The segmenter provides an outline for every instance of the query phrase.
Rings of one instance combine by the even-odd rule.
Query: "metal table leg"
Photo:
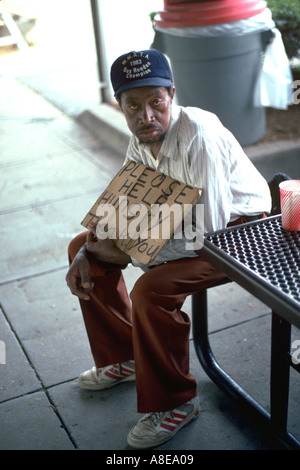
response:
[[[251,396],[241,387],[222,369],[216,360],[211,349],[208,334],[207,301],[207,291],[203,290],[192,295],[192,316],[193,338],[195,350],[198,358],[203,368],[209,377],[247,413],[261,426],[265,428],[276,440],[282,446],[289,449],[300,449],[300,442],[291,435],[286,432],[286,426],[287,400],[284,405],[280,402],[280,398],[284,400],[288,391],[288,384],[283,386],[279,382],[286,381],[286,366],[280,363],[284,359],[280,359],[278,367],[284,369],[284,377],[280,375],[281,373],[277,367],[273,369],[274,363],[281,354],[283,349],[286,350],[287,338],[285,338],[284,343],[277,348],[277,338],[281,333],[281,327],[286,329],[286,325],[278,327],[276,315],[272,333],[272,355],[275,354],[272,358],[271,395],[273,417]],[[284,410],[279,413],[279,408],[283,406]]]
[[[289,396],[290,360],[291,329],[291,325],[274,312],[272,314],[272,333],[271,356],[271,388],[270,392],[271,410],[271,421],[273,426],[277,429],[279,433],[286,433],[287,429],[288,405]]]

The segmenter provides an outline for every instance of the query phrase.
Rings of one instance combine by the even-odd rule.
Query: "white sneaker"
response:
[[[200,404],[199,395],[198,395],[188,402],[170,411],[164,412],[156,412],[148,413],[138,421],[138,423],[131,430],[128,435],[127,440],[128,444],[134,448],[141,449],[155,447],[164,443],[170,439],[183,427],[191,423],[199,415],[200,409]]]
[[[79,387],[90,390],[104,390],[112,387],[120,383],[131,381],[135,381],[135,363],[133,360],[127,362],[116,364],[110,365],[103,368],[98,369],[95,367],[89,370],[84,372],[79,376],[78,381]]]

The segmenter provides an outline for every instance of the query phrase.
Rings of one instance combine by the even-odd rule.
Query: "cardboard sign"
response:
[[[81,223],[84,227],[88,228],[90,223],[97,223],[97,235],[98,239],[111,238],[116,240],[116,245],[124,252],[143,263],[148,264],[154,259],[167,241],[181,223],[186,214],[186,208],[191,208],[198,200],[201,194],[201,190],[176,180],[152,169],[138,162],[128,161],[115,176],[107,188],[100,196]]]

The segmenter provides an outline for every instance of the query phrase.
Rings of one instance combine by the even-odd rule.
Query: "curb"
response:
[[[126,153],[131,133],[127,126],[126,121],[122,113],[115,109],[111,106],[106,104],[100,104],[86,110],[77,117],[77,120],[93,134],[100,137],[104,142],[121,156],[125,158]]]
[[[78,121],[85,127],[89,129],[95,136],[100,136],[106,143],[110,147],[121,156],[125,156],[131,133],[128,128],[124,117],[121,112],[109,105],[105,104],[100,104],[86,110],[77,117]],[[300,158],[300,138],[298,139],[286,140],[264,143],[259,143],[252,145],[243,147],[246,154],[252,161],[257,161],[268,157],[281,155],[285,158]]]

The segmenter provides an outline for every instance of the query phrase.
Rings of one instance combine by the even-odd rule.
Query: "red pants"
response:
[[[190,320],[188,316],[181,308],[187,296],[226,277],[201,257],[176,260],[157,266],[142,274],[134,286],[129,299],[121,269],[103,267],[100,262],[92,261],[90,275],[94,283],[94,288],[89,301],[80,301],[82,311],[95,365],[99,368],[111,364],[135,359],[136,367],[136,381],[138,412],[167,411],[185,403],[196,395],[197,387],[195,379],[189,372],[189,342]],[[69,245],[69,257],[71,262],[85,241],[86,234],[80,234]]]

